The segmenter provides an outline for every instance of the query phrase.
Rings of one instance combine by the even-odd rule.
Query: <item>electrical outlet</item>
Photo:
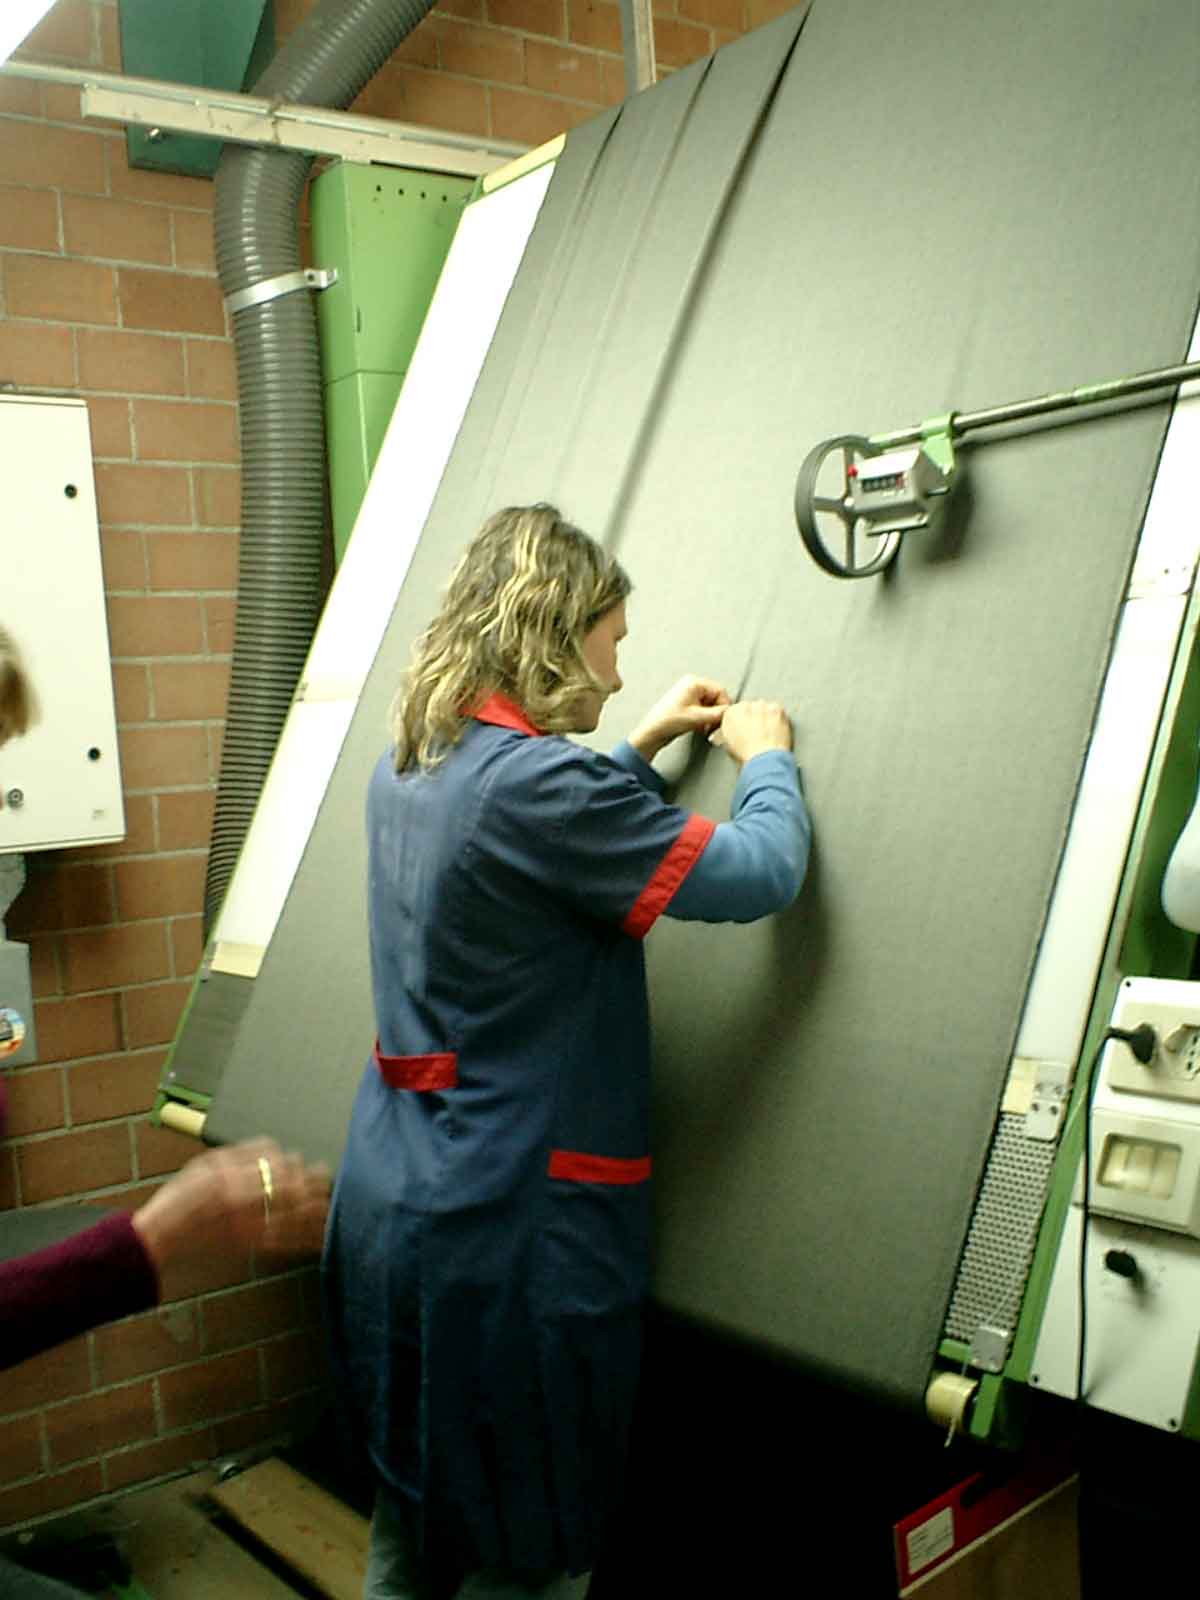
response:
[[[1113,1018],[1114,1025],[1129,1030],[1148,1022],[1159,1037],[1152,1061],[1142,1064],[1123,1041],[1110,1041],[1107,1047],[1106,1075],[1109,1086],[1116,1091],[1152,1097],[1200,1102],[1200,984],[1181,980],[1126,980],[1121,986]]]

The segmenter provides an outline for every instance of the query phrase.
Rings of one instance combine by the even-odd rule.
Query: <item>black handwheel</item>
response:
[[[857,559],[859,538],[864,536],[860,526],[865,520],[854,513],[850,496],[850,468],[875,453],[866,437],[850,435],[828,439],[813,448],[806,457],[798,473],[795,491],[795,516],[800,535],[812,559],[827,573],[840,578],[865,578],[881,572],[895,557],[903,535],[897,531],[871,538],[871,558],[861,564]],[[840,498],[817,492],[820,473],[827,459],[839,450],[842,454],[842,494]],[[819,516],[835,518],[841,525],[845,551],[845,559],[838,559],[823,536],[818,521]]]

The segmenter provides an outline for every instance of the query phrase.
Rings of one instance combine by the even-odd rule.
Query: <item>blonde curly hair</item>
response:
[[[394,700],[391,715],[396,770],[435,768],[458,742],[473,708],[496,691],[513,700],[536,726],[546,732],[571,731],[581,695],[602,688],[584,659],[581,641],[592,626],[631,592],[631,582],[618,562],[550,504],[509,507],[492,515],[473,539],[451,576],[439,614],[416,643],[413,659]]]
[[[38,708],[33,689],[24,669],[18,649],[13,639],[4,627],[0,625],[0,746],[12,738],[23,735],[38,718]]]

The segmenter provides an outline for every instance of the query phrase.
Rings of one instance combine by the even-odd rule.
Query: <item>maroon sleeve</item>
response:
[[[159,1285],[156,1273],[127,1212],[115,1212],[73,1237],[14,1260],[0,1263],[0,1368],[7,1368],[95,1326],[148,1308],[159,1301]]]

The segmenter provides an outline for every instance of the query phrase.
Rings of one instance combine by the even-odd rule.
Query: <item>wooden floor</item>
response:
[[[366,1524],[278,1461],[267,1461],[220,1485],[211,1470],[124,1497],[114,1509],[114,1532],[139,1587],[150,1600],[306,1600],[328,1596],[332,1600],[359,1600],[365,1563]],[[218,1508],[214,1494],[232,1504]]]

